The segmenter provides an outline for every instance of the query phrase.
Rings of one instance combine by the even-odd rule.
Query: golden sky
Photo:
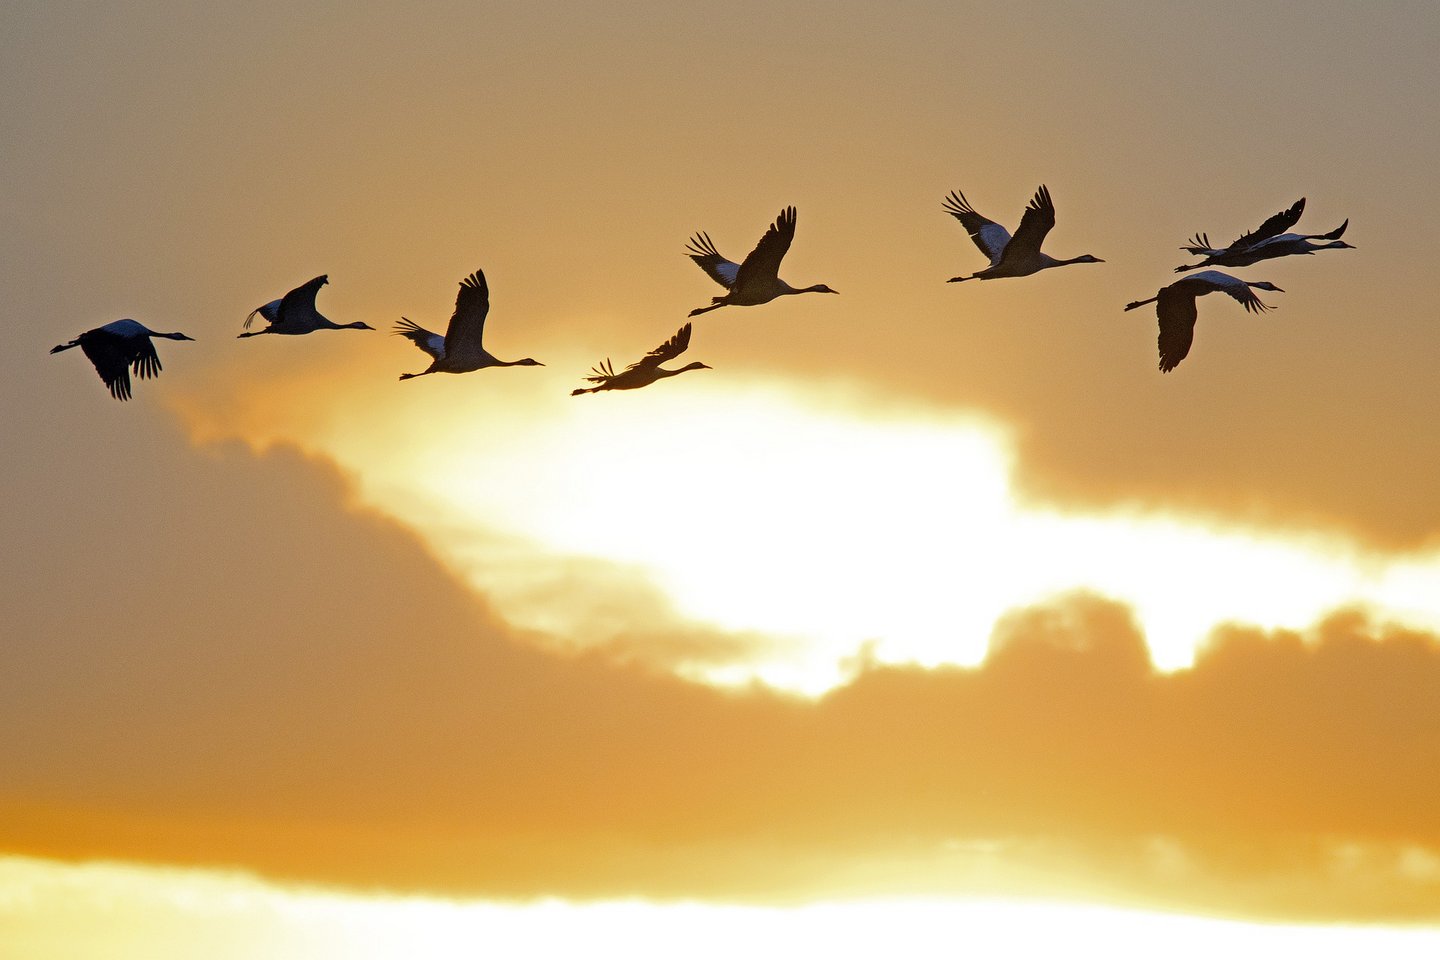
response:
[[[167,866],[206,884],[201,868],[250,871],[272,880],[464,897],[776,904],[856,896],[1039,897],[1303,923],[1440,921],[1440,465],[1433,440],[1435,169],[1438,12],[1424,3],[1272,5],[734,4],[704,11],[649,1],[602,5],[268,3],[218,11],[173,4],[9,4],[0,15],[0,114],[8,141],[0,197],[0,276],[12,322],[3,364],[0,712],[0,856]],[[1307,232],[1349,223],[1350,249],[1237,270],[1283,287],[1260,317],[1219,296],[1202,300],[1194,350],[1174,373],[1156,371],[1154,313],[1120,309],[1170,281],[1195,230],[1228,241],[1305,195]],[[714,367],[628,395],[567,396],[595,361],[630,362],[662,341],[717,290],[682,254],[697,229],[738,260],[786,204],[800,214],[784,277],[841,291],[704,315],[686,356]],[[235,340],[248,310],[323,272],[320,310],[339,322],[444,324],[460,278],[479,268],[491,284],[490,349],[547,365],[398,383],[423,357],[383,331]],[[1058,207],[1046,251],[1107,261],[990,283],[944,284],[984,262],[939,201],[952,188],[1010,228],[1041,182]],[[47,356],[48,347],[124,315],[197,341],[158,344],[165,372],[116,404],[78,353]]]

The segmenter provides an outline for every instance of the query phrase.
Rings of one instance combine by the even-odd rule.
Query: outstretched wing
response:
[[[1255,293],[1242,283],[1237,285],[1227,286],[1221,289],[1243,305],[1247,312],[1262,313],[1273,308],[1261,301]]]
[[[692,237],[687,246],[687,253],[693,261],[713,279],[727,290],[733,288],[740,265],[726,259],[718,253],[707,233],[701,232]]]
[[[1179,248],[1193,255],[1208,257],[1217,255],[1226,251],[1212,247],[1208,238],[1208,234],[1197,232],[1186,244]]]
[[[1054,207],[1047,186],[1041,185],[1023,213],[1020,223],[1014,235],[1004,250],[1004,259],[1017,258],[1024,260],[1037,256],[1044,239],[1055,223]]]
[[[394,326],[394,334],[406,337],[420,349],[436,360],[443,358],[445,351],[445,338],[420,326],[407,318],[402,317]]]
[[[132,344],[130,364],[133,371],[142,379],[156,378],[162,369],[158,354],[152,341],[148,336]]]
[[[616,376],[609,358],[591,368],[593,375],[583,378],[588,382],[603,385],[614,379]]]
[[[1171,285],[1170,289],[1183,292],[1190,296],[1198,297],[1217,291],[1225,293],[1243,305],[1247,311],[1258,313],[1271,309],[1267,304],[1263,303],[1244,280],[1227,273],[1216,270],[1206,270],[1189,276]]]
[[[649,353],[645,357],[629,366],[626,371],[644,368],[655,367],[682,354],[688,347],[692,331],[692,324],[687,322],[675,335]]]
[[[262,305],[251,311],[244,320],[243,329],[249,330],[254,318],[258,315],[273,325],[277,320],[282,303],[282,299],[277,299]]]
[[[444,340],[444,352],[446,356],[483,356],[485,352],[482,345],[484,326],[489,308],[488,284],[482,270],[478,270],[461,281],[454,312],[450,320]]]
[[[1160,289],[1157,299],[1159,369],[1163,372],[1170,372],[1187,356],[1193,341],[1194,328],[1198,312],[1195,295],[1185,289],[1177,289],[1178,284]]]
[[[976,212],[961,191],[953,191],[942,203],[942,209],[960,221],[962,225],[981,252],[987,257],[992,265],[998,262],[1006,246],[1011,241],[1011,235],[1004,227]]]
[[[1270,217],[1255,230],[1240,237],[1230,246],[1231,250],[1250,247],[1265,240],[1277,236],[1287,230],[1297,222],[1303,212],[1306,200],[1303,196],[1289,208]]]
[[[316,298],[319,289],[328,282],[328,275],[321,275],[290,291],[282,298],[273,322],[286,324],[297,323],[306,326],[313,326],[313,318],[317,317]],[[263,313],[263,307],[257,311]]]
[[[123,401],[131,399],[130,363],[137,357],[134,345],[125,338],[113,334],[101,328],[83,335],[79,339],[82,350],[114,398]],[[154,356],[154,347],[147,342],[151,355]]]
[[[796,225],[796,209],[792,206],[784,209],[760,240],[755,248],[740,265],[736,277],[736,286],[744,286],[748,283],[772,281],[777,278],[780,264],[793,241]]]

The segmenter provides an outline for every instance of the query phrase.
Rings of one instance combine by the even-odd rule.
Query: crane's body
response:
[[[183,333],[165,333],[153,331],[129,318],[111,322],[85,332],[70,342],[52,347],[52,355],[78,346],[90,361],[114,398],[123,401],[132,397],[131,371],[142,379],[157,377],[162,367],[151,338],[163,338],[175,340],[194,340]]]
[[[686,251],[691,259],[714,280],[728,291],[725,295],[712,298],[712,305],[692,310],[689,315],[693,317],[724,306],[747,306],[764,304],[782,296],[806,293],[838,293],[824,284],[795,288],[778,277],[778,269],[794,238],[797,217],[795,207],[787,207],[782,211],[751,253],[740,263],[729,261],[718,252],[707,233],[697,233],[690,241]]]
[[[1013,236],[1003,226],[977,213],[960,191],[952,191],[941,206],[946,212],[958,219],[978,248],[990,262],[989,266],[970,275],[950,278],[947,282],[962,282],[966,280],[1029,276],[1049,268],[1078,263],[1100,263],[1105,261],[1088,254],[1069,259],[1057,259],[1042,252],[1040,248],[1046,236],[1055,224],[1055,209],[1047,186],[1041,185],[1028,205]]]

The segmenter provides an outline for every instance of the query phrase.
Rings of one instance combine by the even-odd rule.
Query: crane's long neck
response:
[[[1132,302],[1126,305],[1123,310],[1127,311],[1132,310],[1150,303],[1156,302],[1158,300],[1158,296],[1150,298],[1144,300]]]
[[[708,366],[697,361],[688,364],[682,368],[672,369],[660,368],[657,370],[656,379],[661,379],[675,376],[689,371],[701,369],[709,369]]]

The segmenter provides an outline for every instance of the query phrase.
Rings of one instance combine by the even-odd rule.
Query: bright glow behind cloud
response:
[[[422,531],[518,624],[584,634],[583,617],[566,624],[570,598],[535,589],[535,579],[556,557],[594,559],[640,572],[686,618],[791,641],[760,659],[696,669],[711,679],[730,683],[756,675],[781,686],[816,692],[844,679],[844,663],[862,649],[880,661],[973,664],[983,657],[993,624],[1008,610],[1075,589],[1093,590],[1133,605],[1159,667],[1183,667],[1212,628],[1227,621],[1301,629],[1338,606],[1364,603],[1386,618],[1426,629],[1440,628],[1440,557],[1397,559],[1371,555],[1338,538],[1284,536],[1151,513],[1072,514],[1018,502],[1011,488],[1012,455],[1006,433],[977,418],[904,408],[878,408],[866,398],[836,389],[805,395],[777,388],[706,383],[699,377],[632,395],[608,395],[559,404],[529,383],[516,387],[504,418],[491,409],[455,410],[442,422],[419,395],[395,424],[337,425],[314,445],[357,471],[367,499]],[[611,630],[640,629],[621,611]]]
[[[633,901],[578,904],[555,901],[522,904],[348,895],[266,884],[247,876],[214,872],[101,865],[71,866],[21,858],[0,858],[0,930],[7,931],[6,942],[32,960],[103,955],[114,960],[164,960],[201,955],[231,959],[338,958],[371,960],[420,956],[429,958],[594,956],[727,958],[739,955],[857,957],[901,955],[914,957],[1100,955],[1116,958],[1145,957],[1207,958],[1233,953],[1250,956],[1283,953],[1319,958],[1365,956],[1432,957],[1440,934],[1428,929],[1251,924],[1038,901],[959,899],[841,901],[780,908]]]

